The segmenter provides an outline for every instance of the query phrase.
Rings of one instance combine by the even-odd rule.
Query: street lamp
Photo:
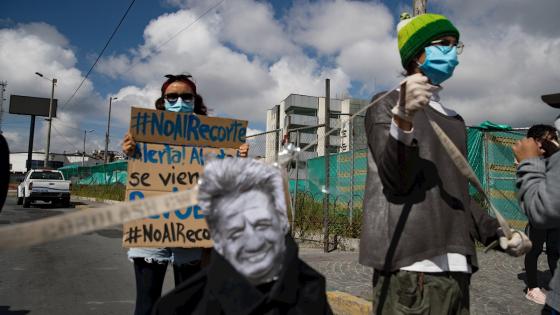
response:
[[[86,165],[85,164],[85,151],[86,137],[87,133],[91,133],[95,131],[96,130],[93,129],[89,130],[84,130],[84,134],[83,149],[83,153],[82,166]]]
[[[107,127],[105,144],[104,159],[104,164],[107,164],[108,162],[108,148],[110,131],[110,127],[111,109],[111,105],[113,100],[117,100],[119,98],[115,97],[110,97],[109,100],[109,105],[108,120]]]
[[[48,166],[49,157],[51,132],[52,120],[52,108],[54,96],[54,89],[58,79],[54,78],[50,79],[46,77],[42,74],[38,72],[35,72],[36,75],[49,81],[51,81],[52,84],[51,95],[49,103],[48,131],[46,141],[46,146],[44,164],[44,168],[47,168]]]

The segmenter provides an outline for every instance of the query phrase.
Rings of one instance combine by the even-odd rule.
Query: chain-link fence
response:
[[[329,158],[327,163],[322,151],[323,126],[319,125],[287,131],[284,140],[292,142],[301,148],[308,147],[289,167],[290,189],[291,199],[295,214],[293,221],[293,231],[296,238],[328,243],[330,249],[344,243],[345,239],[359,238],[360,233],[367,166],[367,142],[363,125],[363,118],[359,117],[350,124],[339,127],[339,131],[329,138]],[[516,198],[514,157],[511,147],[515,142],[525,136],[526,129],[508,130],[488,129],[473,127],[468,129],[468,160],[476,173],[492,203],[501,211],[512,227],[521,229],[525,227],[527,220]],[[490,213],[488,206],[472,187],[470,194]],[[306,145],[315,142],[315,147]]]
[[[278,129],[248,136],[247,141],[250,145],[249,156],[271,163],[277,161],[278,153],[284,144],[290,142],[303,149],[288,166],[290,201],[293,211],[289,214],[294,235],[297,239],[326,243],[331,249],[344,244],[346,240],[359,238],[362,218],[364,193],[367,169],[367,143],[362,117],[356,117],[352,122],[340,125],[341,118],[332,120],[330,127],[336,129],[325,144],[324,128],[322,124],[295,128],[287,130]],[[493,204],[499,209],[514,228],[523,229],[526,223],[526,218],[516,199],[515,192],[515,172],[514,157],[511,148],[515,141],[525,136],[526,130],[500,130],[471,127],[468,131],[468,159]],[[60,169],[68,179],[73,181],[75,194],[102,196],[110,199],[123,200],[127,174],[127,161],[121,161],[108,164],[89,167],[69,166]],[[486,208],[482,197],[478,195],[475,189],[471,188],[470,194]],[[325,146],[329,154],[328,162],[324,156]]]
[[[517,200],[515,183],[516,175],[516,169],[514,155],[512,149],[512,145],[518,140],[525,137],[527,129],[507,130],[489,130],[476,127],[472,127],[468,129],[468,159],[492,204],[503,214],[513,228],[524,229],[527,219]],[[488,210],[488,205],[483,201],[484,199],[472,186],[469,193]]]
[[[297,159],[289,167],[290,187],[291,199],[295,214],[293,218],[293,233],[296,238],[303,240],[322,242],[327,250],[338,247],[343,239],[354,239],[359,237],[360,230],[367,161],[366,140],[362,116],[346,123],[341,123],[348,120],[343,117],[336,119],[331,118],[329,128],[335,130],[326,138],[324,125],[309,126],[288,130],[286,139],[302,149]],[[328,161],[324,158],[326,150],[329,157]]]

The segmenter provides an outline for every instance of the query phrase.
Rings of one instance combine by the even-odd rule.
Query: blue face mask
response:
[[[175,102],[170,102],[167,100],[164,101],[165,110],[175,112],[190,113],[194,112],[194,105],[192,101],[183,101],[180,96]]]
[[[433,84],[438,85],[451,77],[456,66],[459,64],[457,56],[457,48],[448,46],[439,46],[433,45],[425,48],[425,61],[419,67],[423,74],[427,76]]]

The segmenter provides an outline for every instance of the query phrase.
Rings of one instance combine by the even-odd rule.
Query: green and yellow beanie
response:
[[[423,50],[427,44],[439,37],[449,35],[455,36],[459,41],[459,32],[455,27],[445,16],[437,14],[422,14],[411,18],[407,12],[400,15],[401,20],[397,26],[398,40],[398,46],[403,67],[406,68],[412,59]]]

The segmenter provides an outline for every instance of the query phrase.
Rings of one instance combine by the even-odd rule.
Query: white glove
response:
[[[525,233],[517,230],[511,229],[512,234],[512,238],[508,240],[503,234],[502,230],[499,228],[498,233],[500,235],[499,242],[501,248],[508,254],[512,256],[517,257],[525,254],[531,250],[532,244]]]
[[[392,110],[393,114],[407,121],[412,122],[414,116],[417,111],[422,109],[427,106],[432,95],[432,92],[436,87],[428,83],[429,81],[427,77],[420,73],[418,73],[407,77],[401,84],[400,91],[400,98],[399,103]]]

